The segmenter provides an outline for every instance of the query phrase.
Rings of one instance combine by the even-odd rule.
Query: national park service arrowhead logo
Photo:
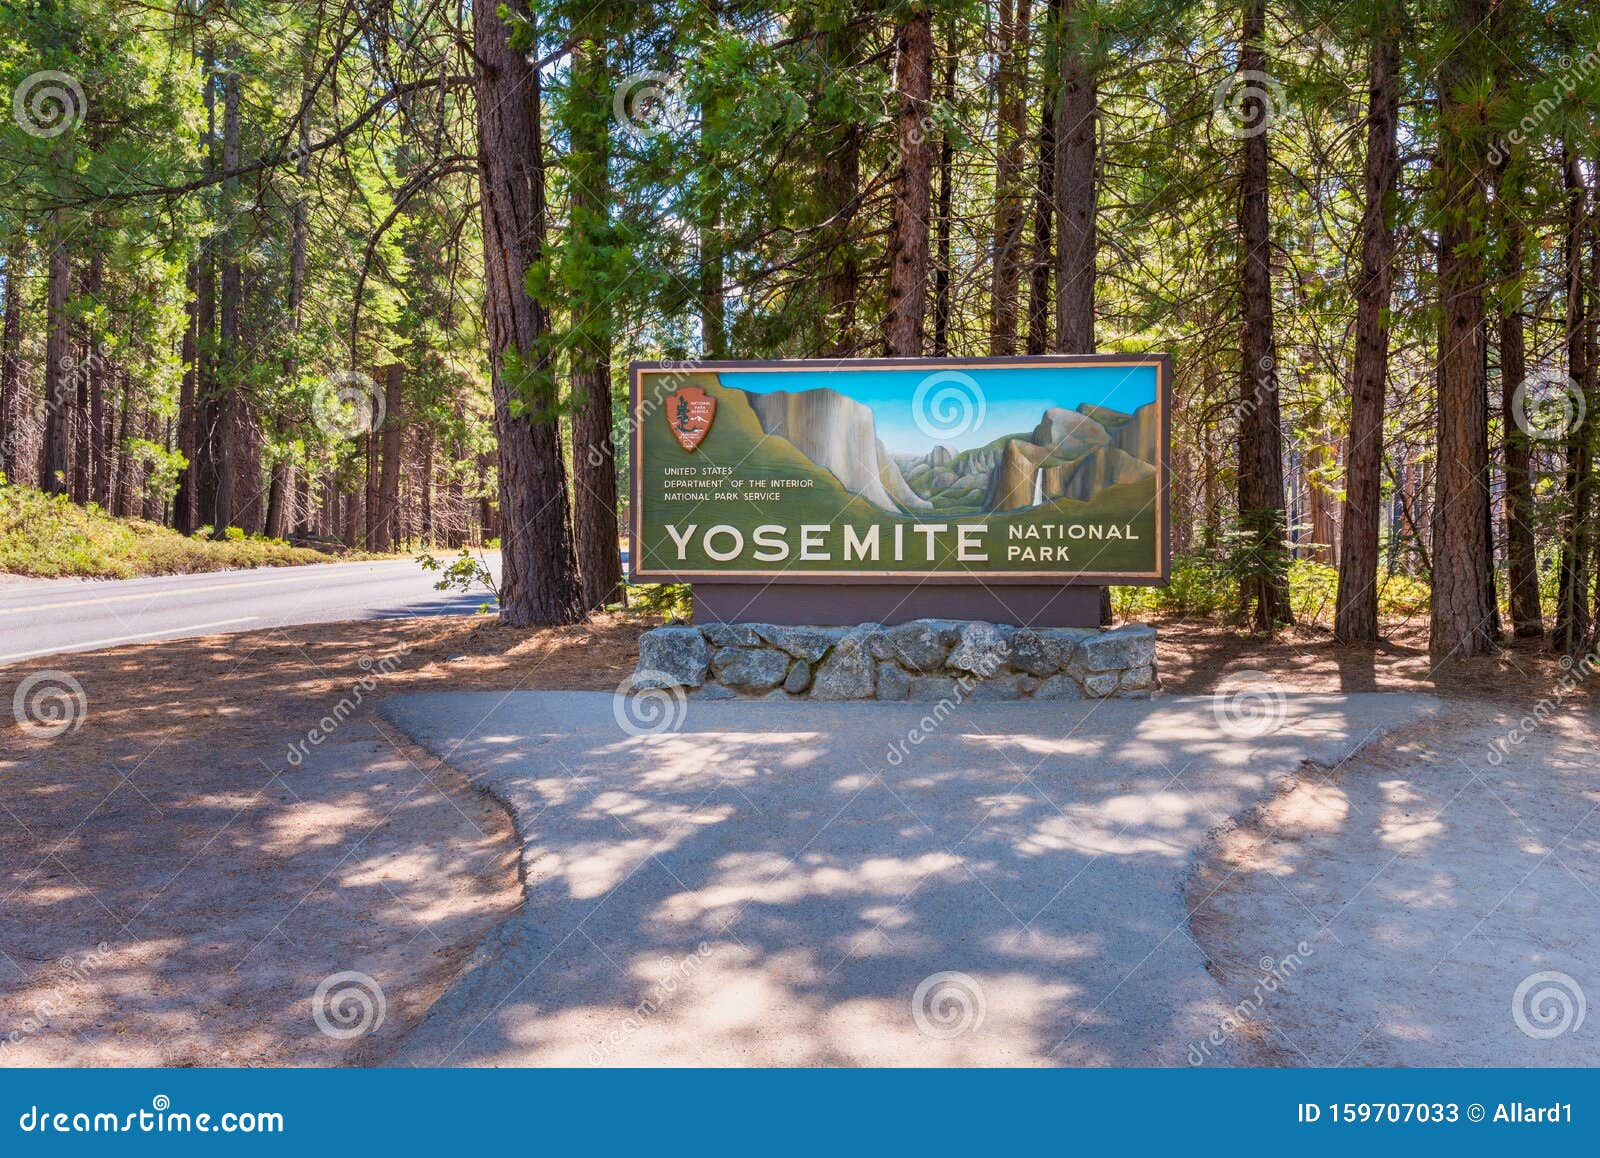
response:
[[[712,424],[717,406],[717,400],[698,387],[689,386],[674,392],[666,396],[666,417],[673,434],[685,451],[693,452],[705,438]]]

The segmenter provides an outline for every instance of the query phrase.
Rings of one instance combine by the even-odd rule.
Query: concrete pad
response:
[[[1335,765],[1386,729],[1436,711],[1437,701],[1418,695],[1287,696],[1276,707],[1280,725],[1256,737],[1204,697],[1046,704],[844,704],[681,701],[664,705],[676,731],[631,735],[609,694],[528,692],[404,695],[382,705],[388,719],[508,804],[523,842],[527,903],[478,949],[469,967],[390,1060],[401,1064],[566,1065],[1176,1065],[1229,1018],[1230,1004],[1192,938],[1182,890],[1208,833],[1289,783],[1305,759]],[[1260,1060],[1250,1040],[1228,1032],[1211,1061]]]

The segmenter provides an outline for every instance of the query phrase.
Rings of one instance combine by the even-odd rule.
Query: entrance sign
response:
[[[1170,532],[1168,524],[1170,367],[1168,356],[1103,355],[949,360],[886,359],[765,362],[635,363],[631,368],[631,568],[636,581],[831,583],[1160,584],[1168,575]]]

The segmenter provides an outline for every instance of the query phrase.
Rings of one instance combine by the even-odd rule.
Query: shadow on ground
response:
[[[390,1060],[420,1064],[1179,1064],[1229,1013],[1202,951],[1191,939],[1181,887],[1209,831],[1286,781],[1307,758],[1333,765],[1384,729],[1436,710],[1424,696],[1287,697],[1282,728],[1253,738],[1226,731],[1208,698],[1168,698],[1149,703],[962,705],[946,717],[933,705],[688,703],[679,731],[630,737],[615,719],[612,697],[543,693],[500,696],[432,694],[388,700],[384,715],[435,753],[466,770],[510,805],[523,840],[529,899],[476,953],[467,971]],[[1257,1060],[1247,1034],[1231,1033],[1213,1050],[1222,1060]]]

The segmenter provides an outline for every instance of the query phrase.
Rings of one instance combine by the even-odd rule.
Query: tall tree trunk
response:
[[[400,537],[400,482],[403,452],[404,414],[403,380],[404,368],[400,363],[390,363],[384,370],[385,415],[381,433],[381,466],[377,497],[377,510],[373,520],[374,534],[373,549],[381,553],[396,550]]]
[[[85,375],[88,395],[86,468],[88,473],[88,498],[104,508],[108,502],[108,475],[110,460],[107,450],[105,396],[108,370],[102,333],[96,327],[89,332],[89,356],[82,371]],[[91,256],[88,277],[88,295],[96,304],[102,300],[104,289],[104,257],[98,246]]]
[[[1054,194],[1057,120],[1060,114],[1063,0],[1048,0],[1043,32],[1040,114],[1037,131],[1037,166],[1033,194],[1033,235],[1030,271],[1026,349],[1027,354],[1041,354],[1050,348],[1050,293],[1052,266],[1052,236],[1054,229]]]
[[[92,461],[94,440],[90,404],[90,384],[93,364],[98,352],[97,335],[92,328],[93,320],[84,320],[77,326],[78,340],[72,375],[76,396],[73,432],[72,498],[76,503],[85,504],[92,499]],[[100,255],[97,250],[90,258],[89,266],[79,277],[79,296],[92,303],[97,297],[96,280],[103,275],[103,263],[97,271],[96,260]]]
[[[584,611],[571,530],[570,502],[558,428],[548,346],[548,316],[544,304],[527,295],[526,275],[544,249],[546,222],[540,76],[527,54],[535,49],[524,25],[513,34],[492,5],[473,5],[482,226],[485,254],[485,310],[491,362],[502,526],[501,621],[512,625],[569,624],[583,619]],[[503,0],[499,7],[520,20],[529,20],[528,0]]]
[[[1265,0],[1244,0],[1238,75],[1244,80],[1240,188],[1240,292],[1242,316],[1238,494],[1239,521],[1254,560],[1243,578],[1241,595],[1258,631],[1269,631],[1292,620],[1285,566],[1280,565],[1281,544],[1286,533],[1283,452],[1272,297],[1269,202],[1270,166],[1267,132],[1272,112],[1258,78],[1267,72]]]
[[[949,334],[951,319],[951,248],[953,187],[954,129],[947,125],[942,132],[938,164],[938,186],[936,198],[934,277],[934,319],[933,354],[942,358],[949,356]],[[954,105],[959,55],[953,51],[947,53],[940,93],[947,108]]]
[[[138,466],[131,457],[127,457],[119,474],[111,512],[121,517],[131,517],[134,507],[134,485]],[[132,431],[130,424],[133,409],[131,381],[125,381],[125,387],[119,400],[118,443],[126,446]]]
[[[574,538],[585,608],[599,610],[620,599],[622,578],[617,508],[618,502],[612,408],[610,355],[612,335],[609,287],[601,278],[586,278],[571,303],[579,323],[573,327],[571,357],[573,408]],[[575,98],[567,102],[570,171],[572,175],[571,251],[587,256],[602,252],[608,241],[611,193],[609,179],[609,78],[603,40],[596,36],[582,40],[574,47],[571,70]],[[715,305],[710,318],[716,342],[714,357],[722,357],[722,288],[720,224],[713,215],[709,230],[716,267],[712,270]]]
[[[1019,286],[1024,254],[1025,191],[1022,176],[1026,160],[1026,90],[1030,13],[1029,0],[999,0],[996,49],[998,65],[997,88],[997,125],[994,227],[991,252],[991,308],[989,354],[1003,356],[1016,354],[1019,313]]]
[[[173,501],[173,525],[181,534],[192,534],[195,528],[195,485],[198,473],[196,447],[199,355],[198,338],[198,263],[190,260],[186,275],[185,329],[182,340],[181,357],[184,369],[181,380],[177,424],[177,449],[186,462],[177,475],[177,487]]]
[[[435,544],[434,480],[434,450],[435,436],[431,423],[423,422],[419,429],[421,449],[420,502],[420,537],[424,545],[431,547]]]
[[[1058,48],[1061,76],[1055,128],[1055,166],[1053,192],[1058,233],[1057,255],[1056,350],[1063,353],[1092,353],[1095,349],[1095,281],[1097,250],[1097,80],[1084,61],[1068,25],[1075,0],[1067,0],[1058,23]]]
[[[1493,608],[1486,561],[1490,550],[1483,511],[1488,485],[1486,388],[1482,348],[1485,264],[1479,249],[1485,204],[1482,176],[1488,163],[1475,103],[1479,68],[1491,57],[1482,28],[1489,16],[1490,0],[1454,0],[1444,31],[1454,47],[1439,69],[1440,129],[1435,171],[1440,213],[1438,265],[1441,302],[1437,384],[1437,456],[1432,517],[1432,590],[1429,650],[1433,659],[1468,659],[1493,650]]]
[[[237,176],[225,177],[222,190],[223,252],[220,264],[219,375],[215,445],[217,481],[213,512],[213,539],[224,539],[228,528],[236,524],[240,485],[239,470],[245,438],[239,378],[241,367],[239,343],[242,276],[236,238],[235,215],[238,209],[239,183]],[[224,107],[222,167],[225,174],[237,170],[240,160],[240,76],[230,68],[223,80]]]
[[[71,288],[71,269],[66,247],[64,216],[57,212],[49,250],[46,313],[47,336],[44,386],[46,418],[40,476],[41,488],[51,494],[67,494],[70,486],[71,381],[68,372],[70,336],[66,310]]]
[[[1549,641],[1552,649],[1569,655],[1577,652],[1589,635],[1588,573],[1593,509],[1592,464],[1595,416],[1587,408],[1567,430],[1561,548],[1555,621]],[[1589,378],[1586,313],[1590,307],[1584,275],[1589,218],[1588,193],[1580,154],[1563,144],[1563,181],[1568,203],[1564,243],[1566,295],[1565,338],[1569,388],[1588,399]],[[1530,413],[1535,400],[1524,397],[1524,413]]]
[[[854,233],[854,218],[859,207],[862,127],[856,118],[849,116],[834,117],[826,138],[826,152],[818,168],[822,221],[826,224],[820,235],[820,251],[823,263],[823,296],[827,314],[827,342],[824,348],[834,356],[845,357],[855,353],[860,339],[857,331],[861,273]],[[852,21],[824,32],[822,48],[831,76],[845,76],[857,67],[862,32]]]
[[[923,353],[929,249],[929,213],[932,160],[927,123],[932,81],[932,33],[930,12],[920,7],[910,13],[896,32],[897,139],[898,163],[889,249],[889,278],[885,341],[889,356],[911,357]]]
[[[1351,374],[1351,414],[1346,457],[1346,487],[1334,631],[1340,642],[1376,642],[1379,638],[1377,579],[1381,515],[1383,442],[1389,333],[1386,317],[1392,290],[1394,236],[1392,199],[1398,175],[1399,25],[1403,16],[1403,0],[1390,0],[1375,11],[1369,49],[1367,135],[1363,175],[1364,204],[1361,225],[1361,263],[1356,289],[1356,342]]]
[[[1499,296],[1498,341],[1500,365],[1505,487],[1505,532],[1510,612],[1515,635],[1524,639],[1544,634],[1534,526],[1535,513],[1531,467],[1532,442],[1516,421],[1516,393],[1527,377],[1523,277],[1525,234],[1520,215],[1524,207],[1517,164],[1509,157],[1496,170],[1496,218],[1504,237],[1506,252],[1505,287]]]
[[[0,323],[0,472],[10,483],[16,483],[22,429],[20,400],[21,370],[20,358],[22,306],[25,278],[25,241],[19,233],[11,239],[6,255],[5,274],[5,297],[3,319]]]
[[[1051,188],[1059,234],[1056,256],[1056,353],[1093,354],[1096,347],[1095,329],[1098,194],[1098,89],[1096,76],[1086,63],[1067,21],[1072,11],[1072,0],[1062,6],[1054,25],[1057,35],[1055,54],[1060,74],[1053,131],[1054,165]],[[1102,625],[1109,625],[1113,618],[1109,587],[1099,588],[1099,618]]]

